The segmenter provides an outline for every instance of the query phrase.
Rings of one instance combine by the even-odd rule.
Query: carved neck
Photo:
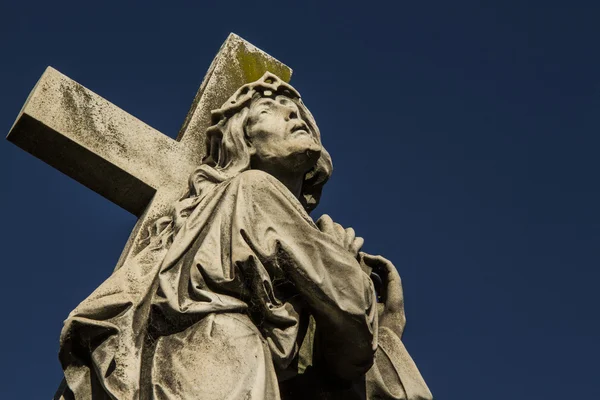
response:
[[[304,180],[304,173],[296,173],[282,172],[281,169],[273,168],[259,168],[268,173],[276,178],[287,187],[290,192],[299,200],[302,193],[302,187]]]

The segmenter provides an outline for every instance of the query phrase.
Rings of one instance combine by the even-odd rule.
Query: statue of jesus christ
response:
[[[146,247],[134,258],[119,269],[70,314],[62,331],[60,357],[67,383],[64,399],[256,400],[329,399],[432,399],[431,394],[401,341],[405,322],[402,290],[397,270],[386,258],[361,253],[362,241],[351,228],[345,229],[325,215],[315,223],[308,214],[317,206],[323,187],[332,172],[331,158],[322,145],[317,125],[295,89],[268,72],[259,80],[241,87],[221,108],[212,112],[213,125],[207,131],[207,156],[189,179],[189,192],[173,206],[172,214],[157,220],[148,236]]]

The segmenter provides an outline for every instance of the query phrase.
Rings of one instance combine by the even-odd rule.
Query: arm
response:
[[[408,353],[401,340],[406,321],[404,310],[404,303],[403,292],[400,277],[394,265],[388,260],[380,256],[372,256],[361,252],[361,262],[374,271],[381,279],[382,283],[380,293],[383,302],[377,304],[379,321],[378,340],[378,346],[373,367],[366,373],[366,383],[367,399],[375,399],[380,398],[402,400],[432,400],[432,395],[412,359]]]
[[[344,379],[352,379],[366,372],[372,364],[374,352],[374,335],[377,322],[373,284],[350,251],[337,243],[328,235],[320,231],[285,187],[268,174],[258,171],[248,171],[237,177],[237,207],[243,208],[243,212],[233,213],[240,219],[232,229],[248,230],[243,234],[246,242],[262,263],[281,270],[293,283],[310,308],[320,329],[324,331],[324,358],[335,374]],[[240,254],[236,259],[243,259]]]

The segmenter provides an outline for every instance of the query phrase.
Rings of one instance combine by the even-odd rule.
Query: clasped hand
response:
[[[364,239],[360,237],[357,237],[353,228],[344,229],[340,224],[334,222],[328,215],[324,214],[315,222],[317,226],[323,233],[327,234],[333,238],[335,242],[352,253],[356,258],[364,243]]]
[[[350,228],[345,229],[339,224],[334,222],[328,215],[325,214],[317,220],[316,225],[322,232],[327,234],[332,237],[335,242],[352,253],[352,255],[368,266],[372,270],[371,277],[375,287],[378,297],[381,302],[377,304],[378,312],[379,326],[389,328],[401,339],[403,332],[406,320],[405,321],[403,294],[400,276],[394,265],[388,260],[381,256],[373,256],[359,251],[364,243],[364,239],[356,236],[354,229]]]

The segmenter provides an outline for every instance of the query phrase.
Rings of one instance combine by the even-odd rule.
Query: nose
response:
[[[296,110],[290,109],[286,118],[286,121],[295,120],[293,119],[298,119],[298,114]]]

